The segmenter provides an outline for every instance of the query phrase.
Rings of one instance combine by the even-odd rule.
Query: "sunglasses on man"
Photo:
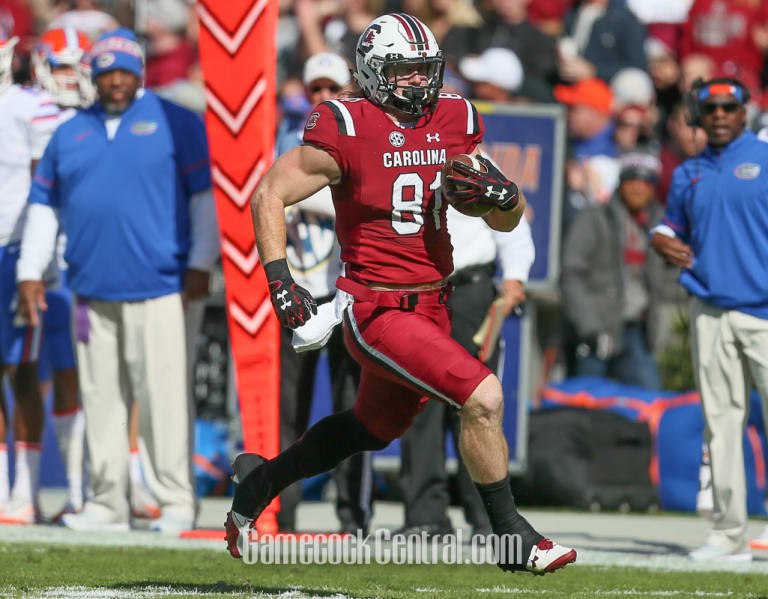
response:
[[[735,113],[742,105],[736,101],[727,101],[725,102],[706,102],[701,105],[701,111],[703,115],[710,115],[715,113],[718,107],[722,108],[725,113]]]

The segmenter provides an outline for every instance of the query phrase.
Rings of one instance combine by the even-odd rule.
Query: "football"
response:
[[[467,154],[459,154],[449,158],[443,167],[441,179],[443,192],[449,189],[457,188],[454,184],[448,181],[447,177],[451,175],[462,177],[462,174],[454,171],[453,163],[457,161],[464,163],[481,172],[487,172],[487,169],[474,157]],[[451,205],[460,212],[468,216],[479,217],[485,216],[493,209],[493,205],[488,203],[471,201],[465,202],[454,202],[451,197],[443,193],[443,198]]]

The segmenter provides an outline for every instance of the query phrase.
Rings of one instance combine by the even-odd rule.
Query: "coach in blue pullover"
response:
[[[164,515],[152,527],[170,533],[194,526],[195,502],[191,478],[191,422],[186,389],[183,299],[192,299],[206,292],[217,240],[215,216],[206,211],[212,202],[208,153],[204,126],[198,116],[141,88],[143,57],[132,31],[121,29],[103,35],[93,47],[92,70],[100,100],[57,128],[35,172],[17,274],[22,310],[36,320],[36,309],[45,307],[40,271],[52,251],[58,223],[67,237],[65,258],[69,266],[68,281],[77,298],[74,317],[78,370],[90,454],[93,495],[81,513],[64,515],[62,524],[76,530],[126,530],[130,522],[127,494],[129,408],[133,400],[139,402],[140,428],[157,479],[149,482]]]
[[[705,545],[689,554],[694,560],[748,561],[752,558],[747,538],[746,486],[742,439],[748,416],[750,389],[754,383],[762,397],[764,417],[768,417],[768,144],[759,141],[753,133],[745,130],[747,89],[736,80],[716,79],[702,85],[695,93],[697,119],[708,135],[708,147],[697,156],[686,161],[674,171],[664,219],[654,230],[651,242],[654,248],[671,263],[684,267],[679,281],[693,296],[691,307],[691,341],[694,366],[700,391],[712,466],[715,516],[713,526]]]

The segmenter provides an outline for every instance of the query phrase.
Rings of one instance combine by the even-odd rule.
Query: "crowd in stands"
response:
[[[15,77],[18,82],[28,82],[30,78],[28,58],[40,35],[50,28],[72,27],[84,32],[93,42],[103,33],[123,26],[136,30],[142,41],[146,58],[145,85],[165,98],[202,113],[205,107],[202,79],[197,52],[197,19],[193,3],[182,0],[151,0],[147,2],[132,2],[128,0],[0,0],[0,23],[10,34],[20,37],[14,65]]]
[[[706,143],[702,129],[688,125],[684,99],[694,80],[726,76],[743,80],[753,94],[749,109],[749,127],[759,129],[766,101],[765,51],[768,47],[768,5],[758,0],[692,0],[677,2],[626,0],[408,0],[396,1],[368,0],[330,1],[300,0],[280,3],[278,86],[282,112],[290,119],[310,110],[301,100],[300,69],[304,58],[321,51],[334,51],[354,64],[354,42],[374,15],[397,9],[420,17],[435,33],[447,60],[444,87],[471,98],[521,104],[560,102],[567,107],[568,144],[565,175],[563,235],[579,211],[610,203],[619,188],[623,154],[647,153],[650,167],[641,177],[648,182],[652,201],[632,218],[645,233],[665,200],[673,170],[685,159],[701,151]],[[579,351],[596,352],[595,339],[606,330],[587,330],[568,318],[579,310],[566,304],[558,343],[565,356],[569,374],[579,374]],[[638,310],[630,322],[641,327],[644,351],[652,362],[668,338],[669,318],[654,319],[649,327],[647,306]],[[670,314],[685,295],[676,284],[677,269],[661,265],[660,284],[649,291],[651,303],[662,307],[658,314]],[[624,252],[626,271],[649,263],[646,243]],[[567,304],[574,299],[565,280],[562,301]],[[656,375],[644,379],[658,385]]]

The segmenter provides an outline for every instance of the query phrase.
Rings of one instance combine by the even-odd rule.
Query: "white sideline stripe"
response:
[[[223,595],[228,596],[243,596],[241,591],[228,591],[214,588],[210,591],[201,591],[197,589],[178,589],[168,586],[148,586],[131,589],[120,589],[97,587],[74,586],[70,587],[60,586],[33,591],[36,598],[49,599],[150,599],[156,597]],[[657,590],[617,589],[615,590],[596,590],[571,592],[570,597],[664,597],[731,597],[735,595],[731,592],[725,592],[694,590]],[[299,590],[291,590],[278,593],[269,593],[263,592],[250,596],[256,599],[262,598],[285,599],[351,599],[346,595],[338,593],[331,595],[308,595]],[[552,590],[496,586],[489,588],[476,588],[474,592],[516,595],[551,595],[557,593]],[[434,593],[442,590],[429,587],[418,587],[413,590],[418,593],[425,592]],[[753,593],[739,596],[746,597],[761,597]],[[12,592],[18,589],[9,587]]]
[[[36,598],[51,599],[147,599],[157,597],[223,595],[228,596],[244,596],[242,591],[231,591],[214,589],[202,591],[195,589],[178,589],[168,586],[148,586],[131,589],[120,589],[96,587],[75,586],[71,587],[62,586],[33,591]],[[332,595],[309,595],[297,590],[291,590],[278,593],[269,593],[263,592],[248,595],[256,599],[264,598],[285,599],[352,599],[346,595],[337,593]]]
[[[569,593],[569,597],[593,597],[597,596],[604,597],[668,597],[733,597],[734,593],[730,591],[719,592],[715,591],[689,590],[656,590],[617,589],[613,590],[601,590],[579,591]],[[477,588],[473,591],[480,593],[536,595],[557,594],[561,592],[551,590],[496,586],[491,588]],[[752,593],[738,596],[758,598],[765,595],[759,595]],[[427,592],[419,589],[415,589],[419,592]]]

